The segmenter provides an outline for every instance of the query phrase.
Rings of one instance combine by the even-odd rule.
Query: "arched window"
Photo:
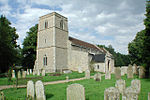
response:
[[[43,65],[46,66],[47,66],[47,58],[46,54],[43,58]]]
[[[48,28],[48,21],[45,21],[45,29]]]
[[[63,29],[64,29],[63,19],[62,21],[61,19],[60,24],[60,28]]]

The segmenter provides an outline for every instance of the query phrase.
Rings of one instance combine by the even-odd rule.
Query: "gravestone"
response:
[[[150,91],[148,94],[148,100],[150,100]]]
[[[66,81],[69,82],[69,76],[66,76]]]
[[[29,69],[29,73],[32,74],[32,69]]]
[[[18,78],[21,78],[21,74],[20,69],[17,74],[18,74]]]
[[[12,78],[15,78],[15,70],[12,70]]]
[[[32,82],[31,80],[27,82],[27,98],[33,100],[34,100],[35,96],[35,92],[33,80]]]
[[[119,91],[121,95],[122,93],[123,95],[123,91],[124,91],[126,86],[125,81],[126,80],[119,79],[121,80],[117,80],[115,86]]]
[[[135,89],[134,89],[130,86],[131,87],[127,87],[124,92],[122,96],[122,100],[138,100],[138,94]]]
[[[96,73],[94,76],[94,80],[97,81],[101,81],[101,74],[100,73]]]
[[[82,67],[78,67],[78,73],[83,73]]]
[[[37,75],[40,76],[40,70],[38,68],[37,73]]]
[[[105,74],[105,79],[111,79],[111,74],[108,70]]]
[[[44,86],[41,80],[40,80],[36,82],[35,85],[36,96],[36,100],[46,100],[44,89]]]
[[[25,78],[26,76],[26,71],[22,71],[22,78]]]
[[[138,67],[135,63],[133,66],[134,66],[134,74],[136,74],[137,76],[138,72]]]
[[[143,66],[140,66],[139,69],[139,78],[145,78],[145,70]]]
[[[86,79],[90,79],[90,70],[86,70],[85,73],[85,77]]]
[[[139,95],[141,88],[141,84],[140,80],[136,79],[134,80],[132,80],[131,83],[131,87],[136,90],[136,91]]]
[[[79,84],[75,84],[77,83],[73,84],[72,84],[67,87],[67,100],[85,100],[85,90],[83,86]]]
[[[120,67],[116,67],[115,70],[115,75],[116,79],[121,79],[121,72]]]
[[[27,69],[27,75],[31,74],[29,73],[29,69]]]
[[[68,73],[72,73],[72,71],[70,70],[64,70],[63,73],[68,74]]]
[[[129,65],[127,69],[127,78],[133,78],[133,70],[131,65]]]
[[[110,87],[106,89],[105,88],[104,95],[104,100],[120,100],[120,94],[118,89],[114,87]]]
[[[42,72],[42,76],[45,76],[45,69],[43,69]]]

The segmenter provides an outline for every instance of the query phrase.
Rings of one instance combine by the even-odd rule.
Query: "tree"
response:
[[[23,66],[24,67],[29,68],[33,68],[34,67],[34,63],[36,58],[36,52],[37,38],[38,26],[36,23],[36,25],[30,28],[29,31],[28,33],[27,31],[27,37],[24,39],[22,52],[23,58],[22,62]]]
[[[140,65],[144,66],[146,70],[146,76],[148,77],[150,65],[150,52],[149,54],[150,50],[150,1],[147,1],[146,4],[146,13],[145,15],[146,17],[144,21],[145,29],[137,33],[135,39],[130,43],[128,45],[129,54],[130,54],[132,62],[137,64]]]
[[[120,53],[116,53],[113,47],[110,45],[107,47],[104,45],[98,45],[98,47],[103,48],[105,48],[107,50],[113,55],[115,63],[115,67],[121,66],[125,66],[129,64],[130,64],[130,59],[129,55],[124,55]]]
[[[16,63],[17,59],[18,59],[17,56],[17,52],[18,54],[17,50],[19,46],[18,46],[16,41],[18,38],[19,37],[17,33],[16,35],[16,30],[15,28],[10,26],[11,24],[7,18],[5,16],[1,15],[0,20],[0,72],[6,72],[9,68],[11,66],[15,63]]]

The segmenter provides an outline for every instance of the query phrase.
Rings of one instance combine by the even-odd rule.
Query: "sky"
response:
[[[26,36],[27,36],[26,32],[28,32],[31,27],[38,23],[39,17],[44,15],[55,11],[56,12],[68,18],[69,36],[91,43],[95,44],[104,45],[109,46],[107,45],[112,45],[116,52],[119,52],[123,54],[128,54],[128,43],[132,41],[135,37],[137,32],[141,31],[145,28],[143,23],[145,11],[145,6],[146,0],[0,0],[0,15],[5,15],[9,20],[12,24],[10,25],[17,29],[17,34],[19,35],[19,39],[17,40],[18,44],[22,46],[23,41]]]

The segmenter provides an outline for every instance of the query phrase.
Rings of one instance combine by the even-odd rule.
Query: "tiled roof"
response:
[[[88,48],[90,48],[102,51],[102,52],[106,52],[102,49],[101,49],[95,45],[90,43],[85,42],[81,40],[71,37],[69,37],[69,39],[73,44],[81,46]]]

